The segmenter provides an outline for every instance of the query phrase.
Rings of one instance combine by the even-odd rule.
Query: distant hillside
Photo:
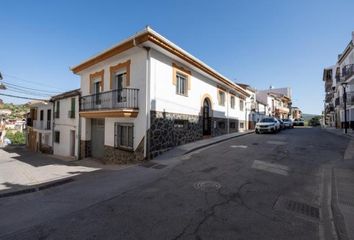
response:
[[[311,114],[302,113],[302,118],[306,121],[308,121],[312,118],[318,116],[319,116],[321,115]]]
[[[22,119],[24,114],[27,114],[25,113],[29,112],[29,106],[26,104],[20,104],[6,103],[2,103],[4,104],[0,104],[0,109],[7,109],[11,110],[12,113],[8,116],[11,119]]]

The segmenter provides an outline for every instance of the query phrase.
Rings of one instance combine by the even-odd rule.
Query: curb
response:
[[[332,191],[331,195],[332,195],[331,207],[333,215],[333,221],[337,236],[339,240],[348,240],[348,239],[345,227],[345,223],[344,218],[339,208],[338,203],[338,199],[336,185],[336,181],[334,172],[334,168],[332,168]]]
[[[203,145],[199,146],[189,150],[182,154],[183,155],[185,155],[195,151],[212,145],[229,140],[235,138],[247,135],[252,134],[255,132],[253,131],[248,131],[250,132],[243,133],[239,135],[233,136],[231,136],[227,138],[222,139],[209,143],[207,143]]]
[[[56,180],[46,183],[38,184],[31,187],[25,188],[20,190],[7,192],[3,193],[0,194],[0,199],[3,198],[20,195],[30,193],[41,191],[46,189],[62,185],[68,183],[73,182],[74,180],[74,178],[70,177],[68,178],[67,178]]]

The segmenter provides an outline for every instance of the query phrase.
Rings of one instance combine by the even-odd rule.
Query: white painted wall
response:
[[[182,61],[175,60],[157,51],[153,50],[151,52],[151,110],[194,115],[201,115],[201,109],[204,94],[208,94],[211,98],[213,113],[213,117],[224,118],[228,117],[231,118],[235,118],[243,120],[245,119],[245,115],[244,111],[240,112],[239,109],[239,98],[236,96],[235,103],[235,109],[230,109],[230,94],[226,91],[225,102],[225,106],[219,105],[218,102],[218,91],[217,84],[214,79],[210,76],[209,77],[201,74],[193,70],[192,66],[188,66],[188,64],[181,64]],[[191,71],[190,84],[190,90],[188,90],[188,96],[181,96],[176,93],[176,85],[173,84],[173,70],[172,63],[176,63],[177,65],[182,66]]]
[[[104,68],[104,91],[110,91],[110,67],[130,60],[130,84],[129,88],[135,88],[139,89],[138,96],[139,112],[137,118],[105,118],[105,137],[104,144],[108,146],[114,146],[114,123],[119,122],[134,123],[134,150],[145,136],[146,129],[145,106],[145,102],[146,65],[147,53],[145,49],[137,47],[135,47],[121,54],[114,56],[87,69],[86,69],[80,73],[81,77],[81,86],[82,96],[89,95],[90,74],[100,71]],[[82,129],[81,140],[91,140],[91,120],[86,118],[82,118],[81,125]]]
[[[42,133],[42,140],[41,138],[42,143],[47,145],[52,146],[52,132],[53,112],[53,107],[52,103],[48,102],[46,103],[42,102],[44,103],[37,103],[30,106],[32,108],[37,108],[37,119],[33,121],[33,130],[37,132],[37,142],[39,142],[39,133]],[[51,119],[51,129],[46,129],[47,125],[48,116],[48,109],[50,109],[52,114]],[[40,113],[42,109],[43,111],[43,120],[41,123],[40,117]]]
[[[75,97],[70,97],[58,100],[54,102],[55,106],[57,101],[60,101],[60,105],[59,118],[54,118],[54,131],[60,131],[60,143],[53,143],[53,153],[56,155],[68,157],[71,156],[71,145],[72,147],[71,138],[71,130],[75,131],[75,158],[78,158],[79,154],[80,139],[79,138],[79,96],[73,96]],[[69,118],[69,112],[71,109],[71,98],[75,98],[75,107],[76,111],[75,114],[75,118]]]

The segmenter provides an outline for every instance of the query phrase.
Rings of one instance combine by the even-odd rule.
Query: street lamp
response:
[[[343,88],[343,93],[344,109],[344,119],[345,134],[347,134],[347,99],[346,88],[347,84],[348,83],[345,82],[341,83],[341,84]]]

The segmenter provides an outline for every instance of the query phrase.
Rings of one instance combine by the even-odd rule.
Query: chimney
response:
[[[352,31],[352,44],[354,44],[354,31]]]

